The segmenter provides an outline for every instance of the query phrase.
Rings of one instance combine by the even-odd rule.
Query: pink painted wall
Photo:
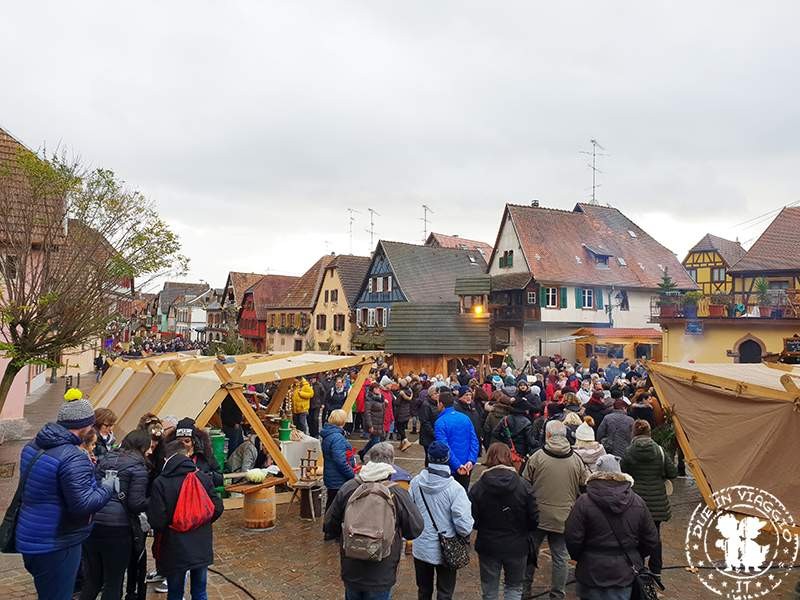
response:
[[[27,386],[28,367],[26,365],[17,375],[0,414],[0,420],[15,419],[23,418]],[[0,375],[4,371],[8,360],[0,357]]]

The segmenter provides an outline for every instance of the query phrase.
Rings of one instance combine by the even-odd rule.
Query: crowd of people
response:
[[[672,516],[665,482],[679,475],[673,458],[652,439],[652,430],[663,418],[641,363],[600,366],[594,360],[586,367],[554,357],[543,364],[533,358],[522,371],[505,364],[483,373],[466,364],[448,376],[419,373],[396,374],[390,364],[378,363],[349,406],[346,402],[358,373],[345,370],[296,379],[285,398],[297,429],[320,440],[324,460],[323,483],[326,489],[325,540],[340,540],[341,574],[348,600],[380,600],[391,596],[402,551],[413,555],[419,599],[454,598],[458,571],[470,557],[468,541],[474,529],[483,599],[499,598],[501,584],[507,599],[529,598],[541,548],[546,540],[551,561],[549,598],[565,598],[570,558],[574,559],[579,598],[587,600],[630,598],[634,570],[646,566],[659,583],[662,568],[660,526]],[[222,402],[220,417],[228,442],[225,464],[217,463],[208,434],[190,419],[143,414],[137,427],[119,442],[114,438],[115,414],[105,407],[94,410],[77,389],[69,390],[55,422],[47,424],[23,450],[20,465],[22,497],[16,527],[16,544],[41,598],[68,599],[79,589],[81,599],[145,599],[147,583],[157,581],[169,600],[182,598],[188,578],[193,600],[206,598],[207,567],[213,562],[212,523],[222,514],[222,502],[215,488],[223,485],[223,472],[240,473],[272,463],[231,397]],[[425,450],[425,468],[414,477],[395,463],[396,452],[405,453],[416,442]],[[267,406],[276,386],[252,386],[244,391],[255,408]],[[147,573],[147,538],[151,530],[156,572]]]

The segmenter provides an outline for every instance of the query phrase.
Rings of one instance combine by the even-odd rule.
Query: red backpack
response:
[[[211,521],[215,509],[214,504],[197,475],[196,471],[187,474],[182,484],[179,494],[170,528],[181,533],[193,530]]]

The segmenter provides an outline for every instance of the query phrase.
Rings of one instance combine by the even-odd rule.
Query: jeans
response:
[[[320,418],[320,408],[310,408],[308,415],[308,421],[309,435],[312,437],[319,437],[320,429],[319,416]]]
[[[576,591],[580,600],[630,600],[632,592],[632,586],[624,587],[612,587],[604,588],[584,586],[578,583]]]
[[[456,584],[457,570],[448,567],[444,565],[436,565],[425,562],[415,558],[414,562],[416,578],[416,582],[418,590],[418,600],[432,600],[434,589],[434,580],[435,578],[436,600],[452,600]]]
[[[206,589],[207,585],[207,567],[201,567],[190,571],[191,600],[208,600]],[[186,571],[166,576],[168,589],[167,600],[183,600]]]
[[[504,600],[521,600],[527,560],[526,556],[504,559],[500,559],[485,555],[479,555],[480,578],[482,595],[482,600],[497,600],[499,596],[500,573],[502,569],[504,576]]]
[[[127,573],[125,600],[146,600],[146,587],[145,580],[147,572],[147,555],[146,551],[143,547],[141,551],[138,555],[132,554],[129,563]]]
[[[308,435],[309,432],[307,419],[308,415],[307,413],[297,413],[299,414],[294,414],[293,419],[295,427],[299,430]]]
[[[655,524],[658,534],[658,542],[648,560],[648,567],[655,575],[660,575],[663,567],[662,552],[662,545],[660,532],[661,522],[656,521]]]
[[[132,537],[129,528],[109,528],[96,526],[89,538],[83,543],[83,553],[85,576],[81,591],[80,600],[96,600],[98,593],[102,590],[101,600],[117,600],[121,598],[125,573],[129,564],[132,546]],[[111,534],[114,529],[122,529],[119,535]]]
[[[361,591],[352,589],[345,586],[345,600],[390,600],[391,596],[391,589],[383,591]]]
[[[73,589],[81,558],[81,545],[77,544],[68,548],[44,554],[23,554],[24,567],[33,577],[36,590],[39,598],[50,600],[71,600],[73,595]]]
[[[377,435],[371,434],[368,442],[363,449],[358,452],[358,453],[363,463],[364,458],[369,450],[374,446],[379,443],[383,440],[383,435]]]
[[[552,564],[551,579],[551,588],[549,596],[550,600],[562,599],[566,597],[565,591],[568,574],[568,553],[563,533],[548,532],[538,528],[533,534],[536,554],[538,554],[541,543],[547,537],[550,550]],[[530,591],[533,583],[536,568],[535,562],[527,565],[526,569],[525,584],[526,595],[530,595]]]
[[[395,425],[398,436],[399,441],[405,440],[407,436],[406,432],[408,425],[408,421],[403,422],[395,422]]]

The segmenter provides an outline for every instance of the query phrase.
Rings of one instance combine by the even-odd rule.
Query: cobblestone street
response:
[[[343,590],[339,577],[339,558],[336,543],[322,541],[321,522],[313,523],[299,519],[299,506],[278,505],[278,527],[268,532],[251,532],[242,527],[242,510],[230,510],[215,525],[215,563],[209,577],[209,597],[213,599],[236,600],[254,598],[261,600],[307,600],[343,598]],[[692,481],[680,478],[676,483],[673,501],[673,519],[663,527],[666,592],[661,597],[678,600],[691,600],[717,597],[700,584],[697,578],[682,567],[686,562],[683,549],[686,524],[700,497]],[[35,598],[35,591],[19,555],[0,555],[0,598]],[[56,412],[63,390],[59,383],[33,397],[25,412],[32,426],[27,434],[32,436],[45,420]],[[456,594],[456,598],[480,598],[477,555],[473,555],[472,565],[460,572]],[[408,599],[417,597],[412,557],[403,557],[393,598]],[[549,562],[546,547],[539,558],[542,568],[537,571],[535,591],[542,599],[547,597],[546,583],[549,579]],[[423,465],[421,447],[414,445],[406,454],[399,454],[398,464],[413,472],[419,471]],[[16,461],[24,441],[7,443],[0,447],[0,462]],[[14,479],[0,480],[0,507],[3,511],[11,498],[16,481],[16,469]],[[791,589],[798,577],[788,577],[777,598],[795,598]],[[574,584],[569,584],[567,597],[575,600]],[[165,598],[151,589],[147,598]]]

